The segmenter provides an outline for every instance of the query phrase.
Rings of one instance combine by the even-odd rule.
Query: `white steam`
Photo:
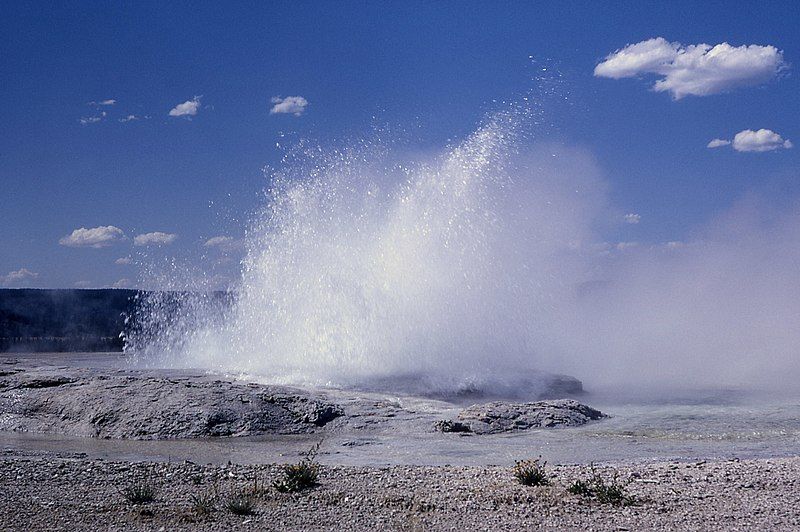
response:
[[[527,376],[540,371],[566,372],[582,379],[588,388],[599,385],[683,387],[744,385],[780,381],[794,385],[800,376],[797,352],[800,345],[800,216],[797,210],[767,225],[740,209],[681,245],[639,246],[620,251],[600,244],[606,231],[622,217],[607,203],[606,184],[591,157],[583,151],[531,145],[521,134],[516,113],[498,113],[462,143],[437,157],[407,164],[390,164],[383,150],[373,146],[341,151],[305,148],[273,178],[264,212],[249,227],[242,279],[232,303],[207,306],[204,298],[147,302],[127,345],[148,364],[201,367],[258,376],[267,381],[299,384],[360,385],[417,378],[435,391],[455,390],[467,385],[504,389],[524,385]]]

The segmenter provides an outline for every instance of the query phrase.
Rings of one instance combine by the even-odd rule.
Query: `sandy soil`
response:
[[[588,466],[548,466],[552,485],[545,487],[522,487],[506,467],[362,467],[322,466],[318,487],[296,494],[279,493],[270,485],[283,474],[280,465],[251,465],[205,466],[188,463],[132,463],[49,456],[26,456],[10,452],[0,462],[0,530],[508,530],[531,529],[568,530],[798,530],[800,522],[800,458],[742,461],[683,463],[648,463],[607,465],[597,468],[608,481],[615,470],[636,502],[628,506],[614,506],[567,493],[566,486],[591,474]],[[120,492],[139,481],[157,486],[155,502],[137,505],[129,503]],[[254,515],[236,516],[223,506],[234,493],[255,491]],[[217,493],[214,512],[203,516],[192,506],[192,496]]]

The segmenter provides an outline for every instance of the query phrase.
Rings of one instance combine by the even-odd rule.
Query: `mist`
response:
[[[541,372],[567,373],[581,379],[587,389],[644,389],[648,390],[746,388],[795,391],[800,373],[797,352],[800,341],[800,209],[797,204],[778,214],[748,197],[680,242],[619,246],[607,238],[623,222],[620,210],[609,201],[608,182],[589,151],[557,145],[527,133],[517,112],[491,114],[467,139],[437,153],[404,160],[381,139],[335,148],[300,144],[271,176],[262,211],[249,222],[241,277],[230,305],[210,311],[201,304],[186,304],[182,317],[163,324],[163,305],[154,300],[141,307],[138,330],[129,331],[127,348],[142,365],[201,367],[277,383],[343,386],[413,387],[415,391],[452,392],[467,388],[509,393],[535,389]]]

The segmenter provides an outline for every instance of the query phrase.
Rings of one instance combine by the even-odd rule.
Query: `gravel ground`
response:
[[[360,467],[322,466],[318,487],[296,494],[279,493],[270,485],[283,474],[280,465],[250,465],[206,466],[189,463],[140,463],[14,455],[0,459],[0,530],[467,530],[572,529],[595,530],[637,530],[648,529],[681,530],[800,530],[800,458],[724,462],[615,464],[599,466],[598,471],[609,480],[615,471],[637,501],[631,506],[613,506],[568,493],[566,489],[574,480],[591,475],[588,466],[547,466],[552,481],[548,487],[525,487],[516,482],[510,467]],[[120,491],[142,481],[156,485],[156,501],[138,506],[127,502]],[[254,515],[236,516],[223,506],[232,495],[244,491],[256,492]],[[192,496],[217,493],[216,510],[203,517],[192,506]]]

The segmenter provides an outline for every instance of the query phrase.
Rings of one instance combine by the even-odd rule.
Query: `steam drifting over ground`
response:
[[[800,335],[800,207],[765,219],[755,202],[741,204],[685,242],[633,247],[605,245],[604,233],[623,218],[607,199],[605,180],[588,152],[540,143],[526,132],[532,111],[514,108],[493,115],[467,139],[437,156],[398,164],[380,142],[359,143],[346,149],[323,149],[303,142],[288,155],[284,167],[272,177],[266,206],[248,229],[242,279],[230,306],[201,296],[146,300],[127,344],[142,364],[201,367],[245,374],[273,382],[320,385],[393,386],[409,382],[428,391],[453,391],[472,386],[506,393],[536,386],[538,371],[566,372],[583,379],[587,386],[639,386],[669,388],[749,386],[798,387]],[[176,306],[182,308],[176,319],[166,320]]]

